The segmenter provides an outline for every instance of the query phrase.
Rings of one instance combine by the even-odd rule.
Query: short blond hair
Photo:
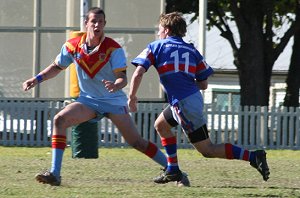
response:
[[[187,29],[187,25],[186,22],[182,16],[182,14],[178,12],[174,12],[166,14],[161,14],[159,19],[159,23],[160,23],[162,27],[167,28],[170,30],[170,35],[168,36],[175,36],[184,37],[186,33]]]

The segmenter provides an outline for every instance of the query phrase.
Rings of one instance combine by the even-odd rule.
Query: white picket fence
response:
[[[251,149],[254,148],[279,149],[300,149],[300,108],[296,108],[254,107],[254,106],[235,109],[233,107],[223,109],[209,105],[205,105],[204,112],[208,122],[208,128],[210,132],[210,137],[213,143],[221,143],[228,142]],[[50,146],[51,142],[52,120],[55,114],[62,109],[65,105],[63,100],[48,100],[42,101],[18,99],[0,99],[0,145],[7,146]],[[160,139],[155,130],[153,125],[156,118],[166,105],[163,103],[139,103],[139,111],[131,115],[135,121],[140,134],[145,138],[161,146]],[[99,147],[117,147],[128,146],[121,135],[118,130],[108,119],[104,118],[98,123]],[[173,130],[177,135],[178,148],[192,148],[183,131],[178,126]],[[72,143],[69,137],[68,144]]]

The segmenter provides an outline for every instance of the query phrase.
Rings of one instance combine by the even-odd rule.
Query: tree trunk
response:
[[[252,105],[255,106],[268,106],[269,92],[269,84],[271,76],[266,73],[263,55],[263,51],[262,42],[256,42],[254,38],[252,44],[247,44],[248,48],[244,49],[240,49],[239,54],[240,69],[239,70],[239,77],[241,89],[241,106],[248,106]]]
[[[299,107],[299,99],[300,79],[300,32],[300,28],[298,27],[294,35],[294,40],[293,51],[292,53],[290,66],[287,79],[286,81],[287,85],[286,95],[284,99],[284,106],[293,107]],[[299,4],[297,9],[296,16],[296,20],[300,21],[300,6]]]
[[[241,11],[242,17],[239,17],[243,20],[236,20],[239,31],[241,44],[239,45],[241,46],[238,52],[239,72],[239,77],[241,89],[241,106],[268,106],[269,98],[269,88],[271,76],[271,72],[269,72],[265,62],[264,42],[263,23],[263,19],[264,15],[257,2],[250,1],[246,1],[245,4],[241,5]]]

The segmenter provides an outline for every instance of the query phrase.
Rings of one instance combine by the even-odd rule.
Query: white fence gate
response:
[[[210,137],[213,143],[220,143],[229,142],[250,149],[255,148],[278,149],[300,149],[300,108],[296,108],[254,107],[254,106],[235,109],[232,107],[223,109],[209,105],[205,105],[204,112],[208,121],[207,125],[210,132]],[[54,115],[64,107],[64,100],[47,100],[43,101],[15,99],[0,99],[0,145],[7,146],[50,146],[51,142],[52,122]],[[140,134],[145,138],[161,146],[160,139],[155,130],[153,125],[156,118],[166,105],[163,103],[139,103],[139,111],[131,115],[135,121]],[[104,118],[99,123],[99,146],[108,147],[119,147],[127,145],[118,130],[108,119]],[[190,148],[192,147],[180,127],[175,127],[174,131],[177,135],[178,148]]]

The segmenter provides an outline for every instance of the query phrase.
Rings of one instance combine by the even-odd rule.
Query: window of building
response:
[[[283,106],[284,100],[286,94],[286,90],[284,89],[274,89],[273,92],[273,101],[272,101],[274,106],[279,107],[279,106]]]
[[[240,105],[240,94],[238,89],[213,89],[212,92],[213,100],[212,104],[217,106],[218,108],[220,105],[221,109],[221,110],[225,110],[225,109],[227,106],[230,110],[233,106],[236,110]]]

